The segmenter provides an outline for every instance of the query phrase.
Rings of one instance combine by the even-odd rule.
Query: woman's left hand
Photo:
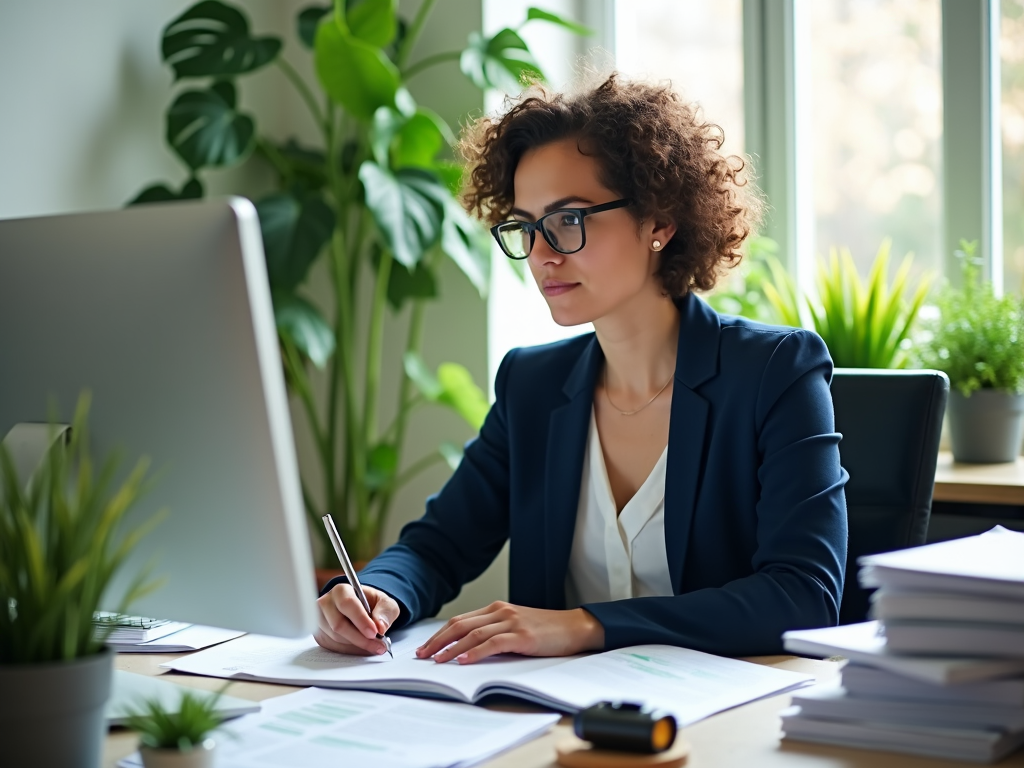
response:
[[[604,645],[604,629],[594,616],[581,608],[570,610],[551,610],[523,607],[499,601],[481,609],[452,618],[415,652],[418,658],[433,657],[436,662],[446,662],[454,658],[461,664],[473,663],[494,654],[511,653],[533,656],[568,656],[585,651],[602,649]]]

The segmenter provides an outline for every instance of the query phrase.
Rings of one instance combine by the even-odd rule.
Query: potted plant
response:
[[[928,329],[929,333],[923,344],[922,361],[925,365],[945,372],[950,380],[951,388],[948,404],[948,412],[952,452],[956,461],[980,463],[1012,462],[1020,452],[1024,419],[1024,301],[1014,296],[997,297],[990,282],[980,280],[980,265],[976,256],[977,243],[961,241],[961,249],[955,253],[961,265],[962,284],[960,288],[946,287],[937,300],[938,318]]]
[[[109,585],[130,552],[156,519],[137,529],[122,533],[121,522],[143,489],[147,460],[140,460],[119,488],[111,485],[118,465],[112,458],[96,468],[89,454],[87,423],[89,396],[83,396],[78,403],[67,443],[50,449],[26,487],[10,453],[0,444],[0,748],[8,765],[98,767],[106,728],[103,709],[111,687],[113,653],[104,647],[104,636],[94,632],[93,614],[100,606]],[[122,610],[154,586],[142,573],[133,580],[118,610]]]
[[[930,274],[921,275],[911,295],[910,274],[913,262],[912,254],[906,255],[890,283],[888,276],[891,242],[887,239],[880,244],[866,282],[861,280],[849,249],[831,248],[828,259],[819,260],[816,280],[817,296],[803,294],[778,260],[769,254],[767,260],[772,278],[763,284],[764,293],[782,323],[815,331],[822,337],[836,366],[855,368],[904,368],[909,362],[907,348],[913,326],[931,283]],[[811,322],[804,322],[801,313],[802,303]]]
[[[228,685],[224,685],[211,697],[200,697],[189,691],[183,692],[176,709],[170,711],[157,699],[146,700],[127,718],[126,726],[140,734],[140,755],[145,768],[213,768],[216,744],[210,733],[220,726],[224,719],[217,711],[217,703]]]
[[[304,473],[303,493],[313,535],[320,541],[318,561],[330,564],[332,551],[319,519],[331,511],[355,561],[368,559],[379,552],[383,527],[396,492],[414,476],[440,461],[456,467],[463,453],[459,444],[444,440],[431,454],[406,462],[403,449],[412,413],[429,402],[454,410],[476,431],[488,410],[487,398],[463,366],[450,361],[431,371],[421,357],[425,303],[438,297],[439,267],[450,258],[484,297],[489,282],[490,243],[483,229],[465,214],[456,199],[463,168],[451,159],[452,129],[435,111],[415,101],[405,84],[424,69],[456,62],[476,86],[519,91],[525,78],[539,79],[542,75],[517,29],[506,28],[491,36],[472,32],[465,48],[412,61],[415,44],[437,0],[423,0],[411,21],[399,17],[396,0],[341,0],[300,10],[294,27],[298,48],[311,53],[317,81],[309,84],[282,54],[283,40],[273,35],[253,36],[245,13],[231,4],[202,0],[175,19],[163,30],[162,53],[176,79],[190,84],[176,95],[166,115],[166,139],[189,172],[180,190],[161,184],[144,189],[133,203],[202,197],[204,172],[254,159],[274,170],[278,189],[257,200],[286,380],[307,419],[319,462],[315,472]],[[299,94],[320,133],[317,146],[275,141],[260,132],[254,117],[238,106],[237,80],[269,66],[277,67]],[[409,316],[400,384],[393,418],[386,418],[379,399],[384,357],[383,324],[388,311]],[[327,259],[332,301],[325,311],[314,304],[303,286],[314,262]],[[526,20],[557,24],[578,34],[589,30],[541,9],[529,9]],[[326,377],[325,397],[315,396],[314,370]]]

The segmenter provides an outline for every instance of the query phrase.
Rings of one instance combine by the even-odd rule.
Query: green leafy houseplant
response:
[[[804,326],[801,316],[801,303],[806,309],[810,322],[808,326],[823,338],[836,367],[901,368],[908,364],[907,347],[913,326],[931,283],[930,274],[920,277],[915,288],[911,287],[910,275],[913,259],[911,254],[906,255],[890,283],[888,277],[891,242],[886,238],[879,247],[866,282],[861,280],[849,249],[831,249],[828,259],[819,261],[816,280],[817,296],[803,294],[779,261],[770,256],[769,263],[772,279],[765,282],[763,289],[780,322],[796,327]]]
[[[432,372],[421,357],[425,303],[438,296],[438,273],[444,259],[451,259],[484,297],[489,281],[490,245],[483,229],[465,214],[455,196],[461,183],[461,166],[450,159],[454,133],[437,113],[414,100],[405,83],[426,68],[456,61],[474,85],[518,91],[524,79],[542,76],[518,30],[506,28],[489,37],[472,32],[464,50],[440,53],[412,63],[410,54],[437,0],[423,0],[411,22],[398,17],[396,0],[337,0],[333,5],[305,7],[296,18],[296,37],[312,53],[317,85],[312,87],[282,55],[283,40],[274,36],[252,36],[246,16],[236,7],[214,0],[202,0],[170,23],[164,30],[161,53],[179,81],[197,82],[176,95],[166,116],[166,139],[190,173],[179,191],[162,184],[146,188],[133,203],[202,197],[204,171],[237,164],[252,156],[274,169],[278,190],[257,201],[286,379],[302,406],[316,447],[322,486],[317,494],[304,479],[304,498],[312,529],[322,543],[320,558],[329,563],[331,550],[319,518],[331,511],[356,560],[378,553],[382,529],[397,490],[414,476],[439,461],[456,467],[461,458],[461,446],[443,441],[434,452],[411,463],[404,461],[403,450],[411,413],[423,403],[434,403],[456,411],[476,431],[489,408],[486,397],[463,366],[449,361]],[[266,66],[277,66],[296,90],[320,131],[319,146],[276,142],[259,132],[255,118],[238,108],[237,79]],[[380,403],[384,322],[387,310],[410,315],[394,420],[383,424]],[[311,268],[319,258],[327,259],[333,304],[324,314],[303,289]],[[587,30],[546,11],[530,9],[525,20],[551,22],[579,34]],[[314,396],[312,369],[323,369],[327,380],[325,403]]]
[[[161,750],[185,753],[197,751],[210,752],[214,746],[210,734],[221,725],[224,718],[217,712],[217,703],[229,683],[217,691],[216,695],[203,698],[190,691],[183,691],[176,711],[169,711],[159,699],[148,699],[135,708],[126,721],[126,727],[139,733],[143,754],[143,763],[147,763],[147,750]]]
[[[1017,394],[1024,393],[1024,304],[1021,299],[1010,295],[997,297],[990,283],[981,281],[976,242],[961,242],[961,249],[955,253],[961,265],[962,288],[946,287],[937,297],[938,319],[927,329],[928,335],[922,345],[921,360],[924,365],[946,372],[952,387],[966,397],[981,389],[1001,390]]]
[[[141,458],[122,485],[116,489],[111,486],[118,464],[116,458],[108,458],[100,468],[95,467],[89,452],[87,423],[90,398],[83,394],[77,406],[67,446],[51,449],[27,488],[23,487],[10,455],[0,447],[0,608],[0,664],[32,664],[71,660],[100,653],[105,639],[94,634],[93,618],[113,578],[135,546],[158,520],[156,516],[140,527],[122,534],[121,527],[124,517],[143,491],[148,462]],[[121,611],[157,585],[142,572],[135,577],[122,600]]]

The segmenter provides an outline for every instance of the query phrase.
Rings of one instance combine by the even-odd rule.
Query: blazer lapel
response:
[[[565,383],[562,391],[569,399],[568,403],[552,411],[549,422],[545,484],[545,539],[546,606],[553,609],[565,607],[565,583],[575,527],[583,465],[592,408],[594,383],[604,357],[595,335],[584,350]]]
[[[665,528],[666,550],[672,584],[677,594],[681,591],[686,556],[704,462],[705,436],[709,414],[709,402],[694,390],[716,374],[718,367],[720,324],[718,315],[691,292],[677,302],[681,315],[675,378],[671,409],[665,491]]]

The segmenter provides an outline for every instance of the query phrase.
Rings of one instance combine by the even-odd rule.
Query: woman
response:
[[[496,402],[453,476],[395,543],[360,574],[373,613],[368,618],[346,582],[333,580],[319,597],[321,646],[347,653],[384,653],[376,634],[434,614],[491,563],[510,539],[509,599],[452,619],[416,652],[420,657],[468,664],[497,653],[557,656],[644,643],[672,644],[730,656],[777,653],[785,630],[836,624],[846,558],[845,472],[840,466],[829,385],[833,365],[821,339],[812,333],[719,316],[692,293],[712,288],[722,269],[738,262],[740,245],[756,222],[761,203],[743,182],[741,159],[720,155],[721,133],[667,88],[627,82],[613,75],[597,88],[571,97],[534,89],[497,120],[483,118],[468,133],[462,146],[472,169],[466,208],[488,220],[506,256],[526,259],[556,322],[565,326],[593,322],[595,333],[540,347],[512,350],[495,375]]]

